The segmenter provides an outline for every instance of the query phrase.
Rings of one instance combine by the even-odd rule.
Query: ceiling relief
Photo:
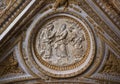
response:
[[[42,65],[40,67],[42,68],[42,66],[43,65],[46,66],[46,68],[48,67],[53,70],[55,70],[57,71],[56,75],[59,71],[61,71],[60,73],[64,72],[64,70],[73,70],[80,66],[83,62],[84,64],[87,59],[89,56],[92,60],[93,57],[91,53],[95,52],[94,51],[94,44],[92,43],[93,39],[90,39],[90,35],[87,29],[88,26],[84,26],[86,25],[81,21],[77,21],[76,17],[72,16],[68,14],[60,13],[62,14],[57,14],[49,16],[51,17],[46,18],[47,20],[42,22],[45,22],[40,24],[45,24],[40,26],[41,28],[41,29],[38,33],[35,44],[35,48],[34,51],[38,59],[41,63]],[[52,72],[50,73],[54,73],[56,72]],[[92,50],[91,52],[89,51]],[[78,69],[77,71],[79,71]]]
[[[77,11],[73,12],[70,7],[67,7],[67,9],[64,13],[64,6],[56,9],[58,11],[54,10],[54,6],[53,5],[53,9],[49,9],[43,12],[44,15],[39,15],[36,20],[36,22],[32,21],[34,22],[32,23],[34,26],[29,28],[27,32],[28,33],[26,37],[25,36],[25,41],[24,45],[20,45],[22,46],[26,45],[25,49],[26,50],[21,52],[24,53],[25,53],[24,57],[28,58],[29,65],[30,63],[32,67],[36,68],[36,69],[39,73],[35,73],[37,72],[35,70],[31,70],[36,74],[39,75],[40,72],[42,72],[47,75],[50,76],[54,77],[58,77],[62,78],[74,76],[79,74],[86,70],[89,67],[93,60],[95,53],[95,43],[92,31],[88,24],[87,23],[82,17],[82,16],[77,14]],[[26,57],[28,53],[28,55],[29,56],[30,54],[30,57]],[[31,60],[36,60],[34,61]],[[34,29],[35,27],[35,31]]]
[[[15,31],[13,30],[10,34],[9,32],[9,37],[2,41],[0,45],[0,57],[1,61],[0,66],[0,83],[11,83],[15,84],[24,83],[24,84],[31,83],[53,84],[57,83],[60,84],[67,83],[65,84],[73,83],[71,84],[87,83],[96,84],[119,83],[120,79],[119,62],[120,55],[119,34],[117,34],[113,28],[106,24],[95,11],[95,10],[91,8],[87,0],[53,0],[47,1],[41,0],[37,0],[30,8],[27,12],[25,17],[23,17],[21,21],[18,21]],[[12,75],[12,78],[6,76],[6,74],[16,74],[17,72],[18,76]],[[114,8],[119,6],[109,0],[109,4],[114,4]],[[10,56],[6,53],[12,53]],[[6,68],[1,68],[2,65]],[[94,0],[94,4],[95,2],[99,2]],[[107,19],[110,16],[106,16]],[[106,14],[103,11],[102,13]],[[9,59],[6,57],[10,57]],[[6,49],[6,51],[3,50]],[[118,11],[120,10],[115,10]]]

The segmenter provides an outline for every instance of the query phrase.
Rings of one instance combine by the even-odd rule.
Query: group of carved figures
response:
[[[67,26],[67,24],[61,24],[60,28],[55,28],[55,25],[51,23],[52,24],[48,24],[41,32],[40,37],[40,42],[39,46],[40,50],[40,55],[43,56],[44,59],[49,59],[53,57],[51,56],[53,56],[57,57],[61,59],[62,58],[67,58],[65,57],[69,58],[70,55],[71,57],[71,55],[75,57],[76,58],[80,58],[81,56],[80,54],[84,53],[83,52],[83,47],[84,47],[82,43],[84,43],[82,42],[86,40],[85,39],[84,35],[78,27],[78,30],[75,26],[75,25],[70,27],[69,29]]]

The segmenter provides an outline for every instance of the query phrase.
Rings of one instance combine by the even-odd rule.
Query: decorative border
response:
[[[13,0],[9,7],[0,15],[1,20],[0,21],[0,33],[1,35],[3,31],[4,33],[4,31],[10,24],[18,15],[27,5],[27,3],[28,5],[31,0]]]
[[[84,23],[85,23],[86,26],[88,30],[86,31],[91,31],[90,24],[89,26],[85,19],[83,19],[82,14],[79,13],[81,12],[74,10],[73,12],[72,10],[74,9],[71,10],[71,8],[69,8],[71,11],[63,11],[62,9],[59,9],[59,11],[57,10],[56,12],[51,9],[52,5],[50,5],[52,4],[48,5],[42,8],[37,15],[37,17],[33,19],[32,22],[36,21],[35,22],[35,23],[32,24],[31,22],[31,25],[29,27],[27,33],[26,31],[26,36],[24,41],[23,41],[21,53],[25,53],[23,54],[23,58],[25,58],[24,60],[27,66],[33,73],[40,77],[44,78],[46,74],[47,75],[54,77],[63,78],[70,77],[80,74],[85,71],[86,71],[87,68],[91,66],[93,60],[95,55],[95,50],[96,52],[95,48],[95,44],[92,32],[89,32],[89,34],[91,37],[92,43],[94,44],[91,44],[92,49],[94,52],[92,52],[90,57],[89,58],[90,60],[88,64],[87,64],[83,67],[81,67],[81,70],[75,70],[77,71],[69,74],[60,75],[49,73],[49,72],[42,69],[40,67],[37,62],[39,61],[35,61],[34,57],[36,57],[35,54],[32,54],[28,52],[33,52],[33,46],[31,49],[31,47],[29,47],[34,45],[30,42],[33,42],[30,40],[34,40],[33,36],[35,34],[33,31],[37,31],[37,28],[33,29],[33,28],[35,25],[39,25],[39,23],[36,23],[39,22],[40,18],[39,19],[38,16],[41,15],[41,17],[43,13],[44,18],[42,18],[40,19],[44,19],[46,17],[50,16],[50,15],[63,13],[68,14],[74,16],[80,20]],[[49,9],[49,14],[48,12],[46,13],[44,12],[48,11]],[[32,34],[33,32],[33,35]]]
[[[108,47],[107,45],[106,47],[106,52],[105,53],[103,62],[100,64],[102,64],[99,68],[97,72],[98,73],[93,74],[91,77],[91,79],[101,80],[102,81],[113,82],[115,82],[118,83],[116,82],[120,83],[120,74],[116,74],[116,73],[113,74],[102,72],[105,65],[108,60],[106,59],[109,58],[110,54],[114,54]]]
[[[47,20],[47,21],[51,19],[51,18],[61,18],[59,17],[63,18],[67,18],[71,19],[75,21],[80,25],[78,26],[83,26],[81,27],[85,33],[86,38],[87,42],[87,49],[85,53],[86,53],[84,56],[83,60],[82,58],[80,62],[76,63],[66,66],[56,66],[48,63],[41,59],[41,55],[40,57],[37,51],[36,53],[37,49],[36,50],[35,46],[34,47],[34,51],[37,57],[43,65],[44,65],[52,69],[57,70],[63,71],[66,70],[70,70],[75,68],[79,66],[87,59],[90,49],[91,45],[90,47],[90,38],[88,34],[87,30],[85,30],[83,25],[77,21],[77,20],[67,16],[62,15],[60,16],[56,16],[54,17],[54,16],[48,19]],[[33,45],[35,45],[36,45],[37,44],[33,42],[37,41],[36,40],[34,37],[34,41],[31,43],[34,43]],[[41,25],[37,26],[39,25],[35,25],[38,27],[41,27]],[[43,25],[44,25],[45,20],[43,23],[44,24],[40,23]],[[37,37],[37,33],[34,34],[36,34],[35,37]],[[38,29],[38,31],[39,31],[39,30]]]
[[[119,50],[119,45],[120,43],[119,42],[120,42],[120,38],[115,33],[115,32],[112,31],[107,24],[105,24],[105,22],[94,11],[88,4],[85,0],[80,0],[79,5],[85,12],[88,13],[89,16],[92,17],[93,20],[102,28],[102,30],[104,30],[104,32],[106,32],[111,37],[111,39],[113,39],[114,40],[114,43],[113,43],[114,46],[112,46],[118,50],[116,52],[120,52]],[[109,42],[111,42],[110,40]],[[102,34],[102,35],[104,35]],[[105,36],[104,37],[105,38]],[[108,40],[107,40],[108,41]],[[116,46],[116,47],[115,47]]]
[[[93,17],[94,20],[96,21],[102,28],[101,29],[103,29],[103,31],[105,31],[106,32],[107,30],[108,34],[113,34],[113,35],[110,35],[112,38],[115,38],[115,39],[117,38],[117,39],[119,39],[119,37],[114,37],[115,35],[114,35],[115,33],[113,31],[111,31],[111,29],[108,27],[108,25],[104,24],[103,20],[101,20],[100,21],[99,20],[97,21],[97,18],[99,18],[100,19],[99,16],[93,11],[93,8],[92,11],[90,10],[89,9],[91,9],[90,6],[87,4],[88,7],[86,7],[86,3],[84,4],[85,0],[79,0],[79,1],[82,1],[81,3],[82,3],[83,10],[87,11],[87,13],[92,17]],[[28,61],[27,57],[23,56],[22,57],[24,61]],[[31,15],[29,13],[27,17],[25,17],[25,20],[26,18],[31,18]],[[111,42],[109,40],[106,39],[105,41],[102,37],[101,40],[104,40],[105,42]],[[117,45],[115,46],[115,44],[111,45],[113,47],[114,50],[114,47],[117,47]],[[26,62],[28,68],[29,67],[29,69],[30,69],[29,64],[27,64],[28,62]],[[22,50],[23,48],[22,47],[20,51],[23,51],[19,53],[22,53],[24,50]],[[34,12],[36,12],[36,9],[33,9]],[[22,23],[25,23],[25,21],[22,21]],[[20,78],[19,81],[24,78]],[[27,78],[23,80],[27,80]],[[33,12],[30,12],[30,13],[33,13]],[[102,22],[102,23],[99,23],[99,22]],[[115,50],[117,52],[118,50]],[[95,78],[93,80],[96,80]],[[87,8],[88,10],[86,10]],[[93,17],[94,15],[95,17]],[[118,40],[117,42],[119,42]],[[103,46],[104,48],[105,46]],[[101,80],[101,78],[99,80]],[[81,8],[81,5],[80,5]],[[39,9],[39,8],[36,8]],[[104,36],[101,36],[104,37]],[[13,41],[10,41],[13,42]],[[110,45],[109,43],[108,44]],[[96,56],[99,57],[99,56]],[[92,15],[92,14],[94,14]],[[103,23],[103,25],[102,24]],[[30,70],[30,71],[32,71]],[[32,76],[34,76],[32,75]],[[56,80],[57,81],[57,79]],[[116,79],[115,80],[116,81]],[[107,28],[106,28],[107,27]],[[110,30],[109,29],[110,29]],[[103,35],[103,34],[102,34]],[[23,37],[24,37],[24,36]],[[98,37],[99,38],[99,37]],[[24,43],[23,44],[24,44]],[[18,50],[19,51],[19,50]],[[33,60],[34,61],[34,60]],[[97,62],[97,61],[96,61]],[[32,72],[31,72],[32,73]],[[90,78],[90,77],[89,77]],[[51,81],[51,80],[50,81]],[[101,82],[101,81],[100,82]]]
[[[106,14],[109,18],[118,28],[120,31],[120,18],[119,14],[115,11],[111,4],[108,4],[110,3],[106,0],[107,1],[99,0],[95,1],[97,0],[93,0],[94,3]],[[111,0],[111,1],[112,1],[113,0]]]

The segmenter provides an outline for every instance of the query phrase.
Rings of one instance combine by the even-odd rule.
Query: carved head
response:
[[[61,31],[64,31],[66,28],[66,24],[62,24],[61,29]]]
[[[53,30],[54,29],[54,25],[52,24],[47,26],[48,30]]]
[[[71,26],[69,29],[70,33],[71,32],[76,28],[73,26]]]

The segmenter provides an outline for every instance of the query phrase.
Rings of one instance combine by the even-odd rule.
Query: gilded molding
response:
[[[92,0],[96,3],[97,7],[98,5],[100,9],[101,8],[103,12],[107,15],[114,24],[116,24],[116,25],[120,30],[120,16],[117,10],[117,13],[116,11],[117,7],[115,10],[115,6],[114,8],[115,4],[114,2],[117,2],[117,0]],[[118,0],[118,4],[120,3]],[[119,5],[118,6],[119,8]]]
[[[120,45],[118,44],[119,43],[111,39],[108,39],[105,35],[105,33],[103,29],[98,25],[97,25],[93,19],[89,17],[87,17],[88,21],[93,25],[97,35],[98,35],[99,39],[100,37],[101,39],[102,40],[108,44],[110,47],[111,45],[111,47],[119,56],[120,52]]]
[[[10,4],[9,5],[6,9],[1,12],[0,13],[0,19],[1,17],[0,22],[0,34],[2,34],[2,33],[10,24],[19,14],[26,6],[30,1],[31,0],[25,0],[27,1],[23,0],[18,0],[20,1],[16,0],[11,0],[13,1],[10,0]],[[7,0],[7,1],[8,1],[9,0]]]
[[[120,40],[119,36],[114,33],[108,26],[109,25],[106,25],[104,21],[102,21],[100,17],[92,10],[94,9],[90,9],[92,8],[83,0],[80,0],[79,6],[93,19],[101,28],[104,28],[104,31],[116,42],[119,46],[120,42],[119,44]],[[81,3],[82,3],[82,4],[81,5]]]

